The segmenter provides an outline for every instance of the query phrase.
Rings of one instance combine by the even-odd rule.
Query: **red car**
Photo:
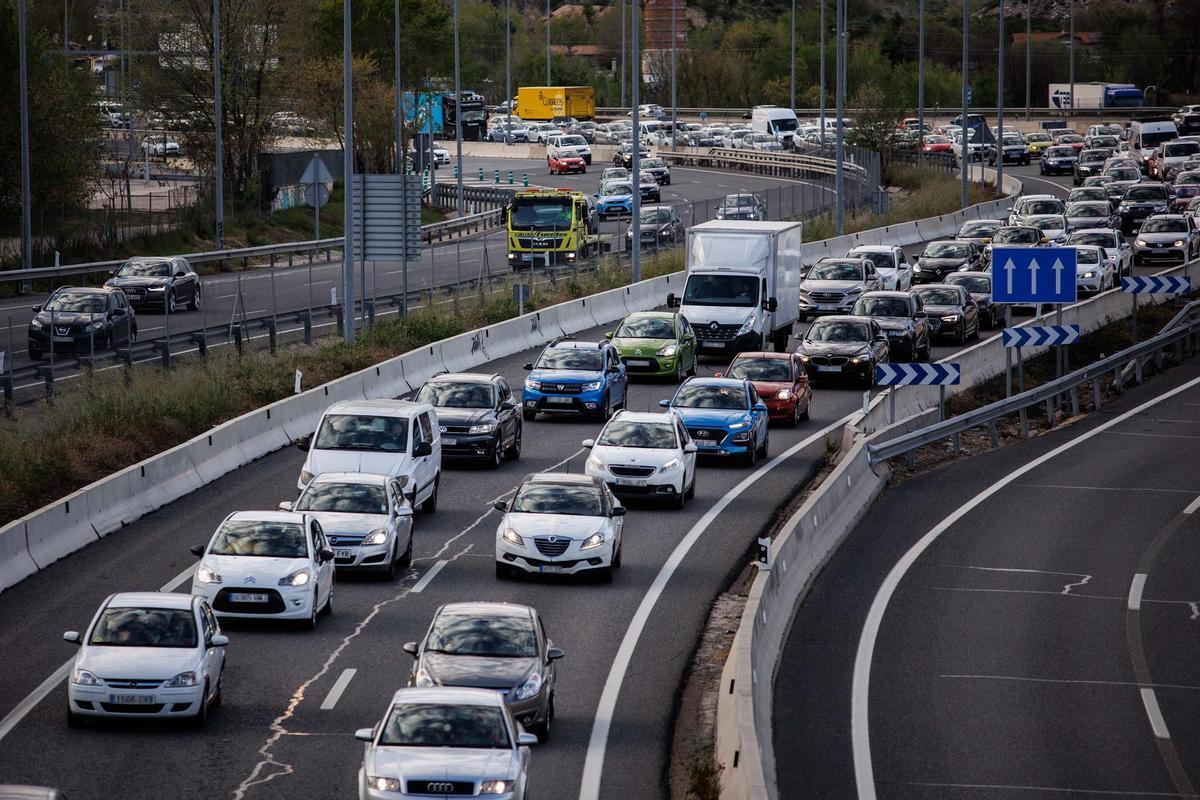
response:
[[[921,149],[923,153],[930,153],[951,152],[953,147],[951,140],[947,137],[940,134],[929,134],[922,137],[922,144]]]
[[[715,377],[726,377],[750,381],[761,399],[767,406],[770,420],[785,422],[790,428],[809,418],[809,410],[812,394],[810,382],[803,366],[795,354],[771,352],[745,352],[736,356],[725,373],[717,373]]]
[[[570,152],[561,152],[548,155],[547,160],[550,174],[565,174],[571,172],[586,173],[586,163],[582,157]]]
[[[1055,146],[1072,146],[1076,151],[1083,150],[1085,143],[1084,137],[1078,134],[1073,133],[1057,134],[1054,139]]]

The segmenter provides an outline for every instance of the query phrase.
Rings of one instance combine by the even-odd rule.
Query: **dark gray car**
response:
[[[109,287],[122,289],[130,304],[136,308],[155,306],[174,314],[179,306],[185,305],[191,310],[200,309],[202,290],[200,278],[187,260],[181,257],[135,257],[127,260],[104,285]]]
[[[853,316],[870,317],[877,322],[888,338],[889,357],[894,360],[906,360],[912,362],[928,360],[931,349],[931,336],[928,320],[920,298],[912,292],[888,291],[867,292],[856,301],[852,312]]]

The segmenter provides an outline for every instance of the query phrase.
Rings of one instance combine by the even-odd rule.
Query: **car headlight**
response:
[[[525,388],[535,391],[541,391],[541,382],[534,380],[526,379],[524,384]]]
[[[301,471],[299,478],[301,483],[307,484],[311,481],[313,477],[313,473],[306,469]]]
[[[606,467],[599,458],[594,455],[589,455],[585,463],[585,467],[589,469],[602,470]]]
[[[36,318],[33,318],[30,323],[30,327],[34,330],[41,330],[44,326],[42,322]]]
[[[151,286],[147,288],[147,291],[152,293],[155,292],[161,292],[165,291],[166,287],[164,286]]]
[[[510,780],[490,780],[481,782],[480,795],[488,795],[490,794],[499,795],[509,791],[513,788],[515,782]]]
[[[802,363],[806,363],[810,361],[811,357],[808,355],[804,354],[800,354],[799,357]]]
[[[603,385],[603,381],[595,381],[583,385],[582,390],[585,392],[595,391],[600,389]]]
[[[1155,205],[1154,210],[1160,213],[1167,211],[1167,205],[1165,204]]]
[[[367,776],[367,782],[369,787],[378,791],[397,792],[401,792],[401,783],[399,779],[374,776]]]
[[[200,565],[197,569],[195,578],[199,583],[212,584],[218,584],[222,583],[222,577],[212,569],[205,565]]]
[[[1176,240],[1173,244],[1174,247],[1182,247],[1184,243],[1183,240]]]
[[[1145,240],[1139,239],[1137,240],[1136,241],[1136,245],[1140,247],[1144,247],[1148,245],[1147,244]]]
[[[591,549],[602,545],[605,540],[604,532],[596,532],[586,539],[581,546],[581,549]]]
[[[164,688],[174,688],[191,687],[199,685],[199,679],[196,673],[192,671],[189,671],[178,674],[163,684]]]
[[[675,356],[678,350],[678,345],[674,342],[664,346],[657,351],[657,356],[670,357]]]
[[[1082,277],[1086,279],[1090,279],[1094,277],[1095,273],[1092,271],[1088,271],[1084,273]]]
[[[307,585],[311,579],[311,573],[306,569],[300,569],[278,580],[279,586],[301,587]]]
[[[85,332],[94,332],[100,330],[105,326],[106,322],[105,320],[97,320],[88,324],[85,328]]]
[[[364,545],[378,545],[383,544],[387,541],[388,531],[386,528],[380,528],[370,532],[364,539],[362,543]]]
[[[749,421],[742,421],[740,422],[731,423],[728,427],[729,429],[734,431],[743,429],[749,427],[750,423]]]
[[[676,470],[682,465],[678,458],[672,458],[660,467],[660,472],[664,473]]]
[[[507,542],[516,546],[523,547],[525,544],[523,539],[520,535],[510,528],[506,528],[502,533],[502,539]]]
[[[102,686],[103,682],[95,675],[88,671],[80,669],[75,669],[72,674],[71,682],[77,685],[90,686]]]
[[[915,273],[920,273],[923,271],[921,265],[917,265],[913,267],[914,274]]]
[[[942,318],[942,322],[950,323],[957,322],[959,317],[956,315],[947,315]]]
[[[755,317],[752,315],[743,322],[736,335],[744,335],[749,333],[753,328],[755,321]]]
[[[468,434],[483,434],[492,432],[495,427],[495,422],[488,422],[486,423],[472,425],[469,429]]]
[[[782,389],[777,393],[776,398],[780,400],[786,400],[790,398],[791,394],[790,389]]]
[[[513,695],[514,700],[521,701],[529,699],[537,695],[541,690],[543,683],[542,675],[538,672],[533,672],[523,683],[514,690]]]
[[[428,671],[423,668],[418,670],[414,679],[414,686],[424,688],[432,687],[437,685],[437,684]]]

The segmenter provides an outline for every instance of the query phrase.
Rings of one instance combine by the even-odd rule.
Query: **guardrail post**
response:
[[[989,435],[991,447],[994,449],[999,447],[999,442],[998,427],[995,420],[991,420],[989,423]]]
[[[522,184],[525,188],[529,186],[528,173],[523,171],[522,176]]]
[[[262,321],[264,325],[267,329],[269,337],[269,347],[271,356],[275,356],[277,351],[277,331],[276,320],[273,318]]]
[[[1020,434],[1021,438],[1027,438],[1029,434],[1027,413],[1025,408],[1021,408],[1019,411]]]
[[[311,311],[306,310],[303,314],[304,343],[307,345],[312,345],[312,322]]]
[[[196,344],[199,356],[203,359],[207,359],[207,330],[205,329],[199,332],[195,332],[190,335],[191,341]]]
[[[909,470],[916,470],[916,449],[914,448],[907,452],[906,457],[906,465]]]
[[[1070,391],[1070,397],[1072,413],[1072,417],[1077,417],[1080,412],[1078,386],[1073,386]]]
[[[52,404],[54,391],[54,371],[52,366],[48,368],[40,368],[43,374],[44,384],[44,392],[47,402]]]
[[[231,330],[234,340],[235,348],[240,357],[243,353],[242,326],[240,322],[236,322],[231,325]]]
[[[337,328],[339,332],[339,336],[344,336],[345,321],[343,308],[340,304],[334,307],[334,313],[336,320]]]
[[[1051,429],[1055,426],[1055,411],[1052,399],[1047,399],[1045,402],[1045,406],[1048,422]]]
[[[1100,379],[1101,378],[1097,377],[1092,379],[1092,385],[1094,410],[1100,410],[1102,403],[1102,395]]]

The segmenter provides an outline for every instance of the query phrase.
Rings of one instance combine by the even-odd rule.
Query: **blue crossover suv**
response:
[[[699,455],[735,456],[749,465],[754,465],[760,456],[766,458],[768,451],[768,410],[749,381],[730,379],[693,377],[684,382],[671,400],[661,400],[659,405],[679,412],[690,436],[697,446]]]
[[[626,407],[627,372],[617,350],[610,342],[556,340],[544,349],[535,363],[524,365],[530,374],[525,380],[522,397],[523,420],[533,421],[538,413],[577,413],[607,420],[615,409]]]

